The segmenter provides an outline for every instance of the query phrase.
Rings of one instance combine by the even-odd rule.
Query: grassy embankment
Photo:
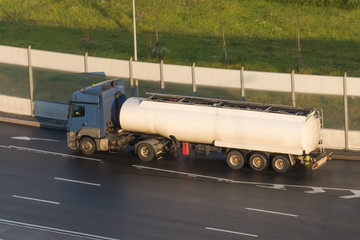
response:
[[[352,9],[342,8],[335,3],[343,0],[312,1],[300,0],[292,4],[282,0],[225,0],[221,1],[197,0],[137,0],[138,59],[142,61],[158,61],[150,56],[155,43],[155,30],[159,31],[159,46],[169,51],[165,58],[166,63],[190,65],[194,62],[200,66],[239,68],[243,66],[250,70],[281,72],[289,72],[297,66],[298,58],[296,35],[299,28],[301,40],[303,72],[310,74],[341,75],[346,72],[351,76],[360,76],[360,57],[358,53],[360,49],[360,36],[358,28],[360,24],[360,8],[350,5]],[[40,49],[81,54],[88,53],[95,56],[129,59],[133,54],[132,19],[132,6],[129,0],[61,0],[0,0],[0,44],[23,47],[30,45],[35,49]],[[222,64],[222,31],[224,32],[230,64],[226,66]],[[319,3],[324,2],[334,2],[335,6],[323,6],[319,7],[309,6],[307,2]],[[81,41],[81,37],[90,36],[90,43]],[[358,0],[351,0],[348,4]],[[304,6],[298,3],[304,2]]]
[[[218,1],[200,0],[141,0],[137,1],[138,57],[140,61],[160,61],[151,57],[151,51],[155,45],[155,30],[159,32],[159,47],[169,50],[164,59],[165,63],[189,65],[195,62],[197,66],[232,68],[264,71],[281,72],[289,72],[293,69],[297,69],[298,57],[296,36],[298,28],[301,39],[301,51],[303,71],[308,74],[341,75],[346,72],[351,76],[360,77],[360,35],[358,31],[360,10],[356,0],[348,1],[348,5],[355,2],[354,6],[338,4],[344,1],[311,1],[303,0],[295,1],[269,0]],[[93,56],[127,59],[133,56],[132,21],[132,8],[131,1],[126,0],[65,0],[61,1],[53,0],[0,0],[0,44],[21,47],[33,46],[31,48],[79,54],[87,52]],[[85,81],[81,80],[79,85],[75,85],[72,77],[49,71],[35,70],[35,98],[66,102],[70,93]],[[323,107],[327,116],[336,116],[333,123],[324,122],[331,127],[342,128],[342,97],[332,97],[303,95],[297,94],[298,105],[306,107]],[[287,104],[291,103],[289,94],[266,93],[255,91],[247,91],[247,100],[252,101]],[[0,81],[1,85],[6,82],[15,87],[1,87],[1,92],[19,92],[15,95],[26,95],[27,89],[22,94],[20,89],[28,83],[14,84],[15,75],[20,77],[20,73],[12,74],[9,66],[3,66]],[[222,91],[200,88],[199,95],[240,99],[240,91],[231,89]],[[167,92],[182,94],[191,94],[191,89],[186,86],[167,85]],[[224,32],[230,64],[223,65],[222,32]],[[153,92],[158,90],[158,85],[141,83],[140,92]],[[355,107],[360,101],[351,98],[350,108],[355,110],[350,115],[354,122],[359,118]],[[81,37],[89,37],[90,42],[82,41]],[[360,128],[360,123],[355,123],[356,128]],[[28,76],[25,68],[23,76]],[[56,93],[48,90],[56,88]]]

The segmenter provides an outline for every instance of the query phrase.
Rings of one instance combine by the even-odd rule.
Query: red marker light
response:
[[[182,154],[185,155],[189,155],[189,146],[187,142],[183,142],[182,145]]]

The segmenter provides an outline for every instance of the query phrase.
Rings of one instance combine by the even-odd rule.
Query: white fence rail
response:
[[[120,60],[53,52],[38,50],[31,50],[32,66],[34,67],[71,72],[104,72],[109,76],[128,78],[132,77],[139,80],[161,81],[161,64],[156,63],[138,62],[132,62],[133,77],[131,75],[130,66],[131,60]],[[294,74],[295,86],[291,85],[291,73],[276,73],[249,71],[244,70],[245,85],[245,89],[272,91],[304,93],[334,95],[344,95],[344,77]],[[198,67],[195,68],[195,76],[192,75],[192,66],[184,66],[167,64],[163,64],[163,78],[165,82],[192,84],[194,76],[196,79],[196,84],[209,86],[229,88],[241,88],[241,70],[218,69]],[[0,46],[0,62],[10,64],[28,66],[28,49],[4,46]],[[347,90],[348,96],[360,96],[360,78],[347,77]]]
[[[62,120],[67,120],[68,110],[68,105],[66,104],[44,101],[35,100],[34,103],[34,115],[36,116],[50,118]]]
[[[67,120],[68,105],[60,103],[44,101],[34,100],[34,115],[41,117],[52,118],[62,120]],[[4,95],[0,95],[0,112],[3,112],[28,116],[32,116],[31,103],[30,99],[8,96]]]
[[[75,72],[104,72],[109,76],[151,81],[161,81],[163,84],[170,83],[193,84],[194,93],[196,90],[196,85],[230,88],[236,88],[282,92],[291,92],[295,104],[295,93],[319,94],[344,96],[345,121],[348,121],[347,104],[347,97],[350,96],[360,97],[360,78],[346,77],[323,76],[311,75],[261,72],[241,70],[218,69],[190,66],[186,66],[141,62],[137,62],[130,60],[120,60],[78,55],[44,51],[12,47],[0,45],[0,63],[28,66],[31,58],[31,67],[35,67],[62,71]],[[66,111],[61,107],[53,105],[49,107],[45,104],[41,108],[31,110],[31,104],[29,99],[22,99],[0,96],[0,111],[29,115],[33,112],[36,114],[46,115],[49,117],[59,117],[59,119],[64,119],[67,113],[60,113],[61,116],[57,116],[58,111],[54,109],[62,108],[59,112]],[[325,140],[325,145],[335,148],[360,149],[360,131],[349,131],[346,122],[344,130],[336,130],[326,129],[324,134]],[[30,110],[26,107],[29,106]]]
[[[0,95],[0,111],[3,112],[11,113],[15,114],[26,115],[30,116],[31,114],[31,103],[30,99],[27,99],[14,97],[2,95]]]

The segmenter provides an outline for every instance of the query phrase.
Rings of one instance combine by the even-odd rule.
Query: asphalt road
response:
[[[332,161],[315,171],[300,165],[294,167],[286,174],[279,174],[270,169],[260,173],[253,172],[250,168],[244,168],[239,171],[229,169],[220,154],[214,154],[208,157],[182,156],[177,158],[143,163],[134,154],[131,148],[117,154],[99,153],[89,157],[67,148],[65,132],[4,123],[0,123],[0,239],[147,239],[300,239],[358,239],[360,234],[360,161]]]

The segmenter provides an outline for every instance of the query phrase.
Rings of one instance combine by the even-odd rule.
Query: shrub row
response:
[[[285,3],[291,3],[303,6],[320,7],[332,7],[345,9],[349,9],[358,8],[360,5],[360,0],[269,0],[271,1]]]

